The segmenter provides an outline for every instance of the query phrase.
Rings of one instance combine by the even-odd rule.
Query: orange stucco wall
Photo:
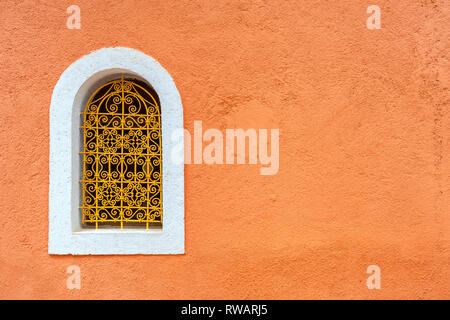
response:
[[[450,298],[449,99],[448,53],[449,1],[443,1],[204,1],[6,1],[0,1],[0,97],[0,169],[0,298],[288,298]],[[93,50],[111,46],[123,46],[138,49],[158,60],[173,76],[183,100],[185,127],[192,132],[194,120],[203,120],[203,128],[280,128],[280,169],[276,176],[261,176],[257,165],[185,165],[186,254],[175,256],[48,256],[49,108],[52,90],[62,72],[74,61]],[[82,290],[66,289],[66,268],[73,263],[81,268]],[[366,29],[366,7],[371,4],[380,5],[382,30]],[[366,268],[373,263],[381,267],[382,290],[368,290]],[[67,7],[73,3],[81,7],[81,30],[66,29]]]

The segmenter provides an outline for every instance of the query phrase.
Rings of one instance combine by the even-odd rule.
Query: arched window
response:
[[[183,110],[180,95],[170,74],[153,58],[139,51],[128,48],[116,47],[100,49],[82,57],[68,67],[62,74],[54,88],[50,108],[49,219],[48,253],[54,254],[184,254],[184,164],[178,160],[178,154],[183,155]]]
[[[162,189],[161,180],[162,158],[160,105],[158,96],[152,88],[142,81],[135,79],[124,79],[122,73],[122,78],[108,82],[96,90],[88,101],[82,114],[83,121],[82,180],[82,203],[81,210],[83,226],[108,227],[144,226],[148,229],[150,225],[162,225]]]

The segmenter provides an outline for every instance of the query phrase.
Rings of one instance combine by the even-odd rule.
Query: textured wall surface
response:
[[[287,298],[450,298],[450,249],[449,40],[449,1],[443,1],[273,1],[13,1],[0,1],[0,80],[2,85],[0,115],[0,210],[0,298]],[[261,176],[257,165],[185,165],[186,254],[175,256],[48,256],[48,215],[49,108],[52,90],[62,72],[74,61],[93,50],[112,46],[134,47],[158,60],[173,76],[184,103],[184,126],[192,132],[194,120],[203,120],[203,128],[280,128],[280,170],[276,176]],[[366,268],[373,263],[381,267],[382,290],[366,289]],[[81,268],[82,290],[66,289],[66,268],[73,263]],[[371,4],[380,5],[382,30],[366,29],[366,7]],[[81,7],[81,30],[66,29],[67,7],[73,3]]]

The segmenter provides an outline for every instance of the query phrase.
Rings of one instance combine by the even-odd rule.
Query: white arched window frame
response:
[[[182,147],[179,142],[171,139],[172,135],[183,130],[183,116],[181,98],[173,80],[169,74],[157,61],[141,52],[128,48],[117,47],[101,49],[82,57],[65,70],[56,84],[51,98],[50,115],[49,237],[48,248],[50,254],[184,254],[184,164],[171,160],[171,150]],[[119,78],[122,73],[126,76],[134,77],[146,82],[153,87],[159,96],[161,109],[162,158],[162,180],[163,226],[159,229],[82,229],[81,224],[79,207],[81,194],[80,185],[81,174],[79,153],[81,147],[80,114],[92,93],[101,85],[111,80]]]

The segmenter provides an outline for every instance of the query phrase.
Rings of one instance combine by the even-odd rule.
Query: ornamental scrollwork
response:
[[[159,101],[155,92],[145,83],[135,80],[126,80],[122,79],[106,83],[91,96],[82,114],[83,118],[83,135],[82,166],[83,170],[82,179],[82,201],[81,212],[83,225],[99,227],[104,226],[144,226],[148,228],[152,224],[162,225],[162,179],[161,121]]]

